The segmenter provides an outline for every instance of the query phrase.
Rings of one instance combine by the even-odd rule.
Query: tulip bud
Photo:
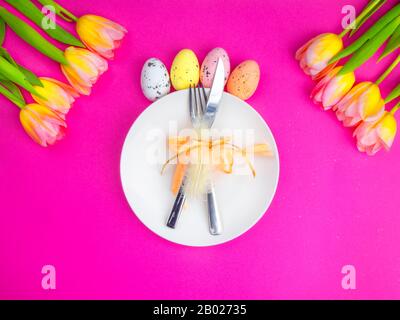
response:
[[[393,114],[385,111],[383,115],[380,119],[373,122],[363,122],[358,126],[354,132],[354,136],[356,137],[358,150],[361,152],[365,152],[369,155],[373,155],[377,153],[383,146],[386,150],[390,150],[397,132],[397,123],[395,118]]]
[[[78,95],[76,91],[70,86],[54,79],[48,78],[39,78],[43,86],[34,86],[35,89],[41,96],[32,95],[33,98],[37,103],[47,107],[58,113],[63,119],[67,113],[68,113],[75,99]]]
[[[65,129],[67,126],[64,119],[62,119],[58,113],[46,107],[39,104],[29,104],[21,108],[20,115],[20,121],[27,134],[36,142],[42,146],[45,147],[53,144],[64,137],[65,133]]]
[[[337,76],[337,73],[343,68],[339,66],[330,71],[327,75],[318,82],[316,86],[311,93],[311,97],[316,104],[321,104],[324,110],[330,109],[340,101],[349,91],[355,83],[355,76],[353,72],[342,75]]]
[[[80,93],[84,95],[89,95],[91,91],[91,87],[95,84],[100,76],[108,69],[108,65],[107,61],[95,53],[85,49],[72,47],[70,47],[65,50],[65,57],[69,63],[65,65],[61,65],[62,70],[71,85]]]
[[[375,83],[367,82],[362,82],[354,87],[333,109],[336,111],[337,118],[342,121],[344,126],[349,127],[355,126],[361,121],[371,122],[380,119],[384,112],[385,103],[381,95],[379,87]]]
[[[127,31],[125,28],[118,24],[100,16],[92,15],[84,15],[78,19],[76,29],[83,43],[91,50],[108,59],[112,59],[114,56],[114,50],[118,48]]]
[[[318,36],[314,38],[308,42],[296,52],[296,59],[300,61],[300,65],[304,72],[308,75],[315,77],[325,69],[327,68],[330,60],[339,52],[343,49],[343,42],[341,38],[337,35],[332,33],[326,33]]]

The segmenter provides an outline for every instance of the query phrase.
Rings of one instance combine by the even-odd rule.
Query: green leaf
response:
[[[0,47],[0,56],[4,57],[5,59],[15,66],[17,66],[16,62],[13,59],[8,52],[4,47]]]
[[[25,100],[23,96],[19,87],[12,82],[4,79],[0,79],[0,83],[5,87],[15,96],[20,100],[24,102],[25,102]],[[1,78],[1,74],[0,76]]]
[[[387,45],[386,46],[384,51],[380,57],[379,60],[381,60],[394,51],[398,48],[400,47],[400,25],[395,31],[391,37]]]
[[[6,30],[6,26],[4,20],[0,19],[0,47],[3,44],[5,36]]]
[[[400,24],[400,17],[397,17],[385,27],[373,38],[369,40],[356,52],[353,55],[350,59],[339,72],[338,75],[342,75],[351,72],[355,70],[364,63],[371,57],[375,54],[375,53],[382,45],[393,33]]]
[[[43,85],[39,78],[32,72],[24,67],[20,65],[18,65],[19,70],[23,73],[26,79],[34,86],[38,86],[43,87]]]
[[[14,65],[8,61],[3,57],[0,57],[0,72],[4,77],[6,79],[20,86],[28,91],[33,94],[38,95],[38,94],[34,88],[31,84],[25,77],[23,73]]]
[[[400,84],[394,89],[393,89],[391,93],[386,97],[385,102],[386,103],[388,103],[392,101],[400,96]]]
[[[17,96],[11,92],[10,91],[4,84],[0,83],[0,94],[1,94],[7,98],[12,102],[18,106],[22,108],[25,104],[25,100],[22,100]],[[0,75],[1,77],[1,73]]]
[[[5,0],[32,21],[43,30],[52,38],[64,44],[69,45],[80,47],[85,47],[83,43],[70,33],[64,29],[60,26],[56,24],[54,29],[52,28],[43,28],[43,22],[46,17],[39,8],[38,8],[29,0]]]
[[[24,75],[27,80],[34,86],[39,86],[43,87],[43,85],[40,80],[34,73],[22,66],[16,63],[15,61],[4,47],[0,47],[0,56],[4,57],[5,59],[19,69]]]
[[[26,23],[7,11],[4,7],[0,7],[0,16],[13,31],[21,38],[36,49],[53,60],[64,65],[68,63],[62,51],[53,45],[44,38],[36,31]]]
[[[400,4],[398,4],[389,11],[380,19],[367,31],[360,37],[350,45],[336,55],[331,59],[329,63],[333,63],[339,60],[352,54],[362,47],[367,41],[373,38],[391,22],[400,15]]]
[[[362,26],[367,20],[385,4],[387,0],[371,0],[369,4],[357,18],[356,21],[356,28],[352,30],[349,36],[350,37],[352,37]]]

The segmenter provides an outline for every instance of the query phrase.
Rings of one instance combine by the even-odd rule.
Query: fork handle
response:
[[[212,184],[211,187],[208,193],[207,194],[207,201],[209,217],[209,221],[210,233],[213,235],[221,235],[223,231],[223,228],[221,216],[218,208],[215,193],[214,187]]]
[[[176,224],[182,211],[184,204],[186,200],[186,197],[184,193],[183,183],[180,188],[176,198],[172,209],[169,217],[167,221],[167,226],[173,229],[175,229]]]

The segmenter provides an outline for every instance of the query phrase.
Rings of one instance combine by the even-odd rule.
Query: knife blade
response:
[[[215,73],[212,86],[211,88],[203,117],[203,121],[209,129],[211,128],[215,120],[219,106],[221,100],[223,95],[225,84],[225,73],[224,66],[223,62],[221,58],[219,58],[217,64],[216,72]]]

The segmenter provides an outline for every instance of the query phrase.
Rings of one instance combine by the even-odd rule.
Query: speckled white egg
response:
[[[167,69],[163,63],[159,59],[155,58],[149,58],[145,63],[142,69],[141,76],[141,85],[142,91],[145,97],[151,101],[154,101],[161,98],[169,93],[171,88],[169,74]]]

